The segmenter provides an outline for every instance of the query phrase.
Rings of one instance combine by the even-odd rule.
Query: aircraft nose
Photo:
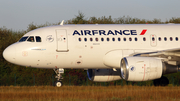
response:
[[[9,62],[14,63],[16,59],[16,48],[14,46],[10,46],[6,48],[3,52],[3,56],[5,59],[6,60]]]

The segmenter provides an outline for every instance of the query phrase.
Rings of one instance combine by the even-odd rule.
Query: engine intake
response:
[[[152,57],[126,57],[121,60],[120,73],[121,78],[128,81],[145,81],[152,80],[156,79],[161,78],[162,75],[165,74],[174,73],[179,71],[180,70],[179,66],[176,66],[170,65],[166,63],[165,63],[161,61],[163,60]]]
[[[162,59],[158,59],[151,57],[126,57],[121,60],[120,73],[121,78],[128,81],[144,81],[156,79],[161,77],[162,75],[163,68],[163,64],[161,60]]]

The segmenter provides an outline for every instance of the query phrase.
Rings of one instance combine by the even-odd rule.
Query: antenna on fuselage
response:
[[[64,21],[63,19],[62,22],[61,21],[60,25],[63,25]]]

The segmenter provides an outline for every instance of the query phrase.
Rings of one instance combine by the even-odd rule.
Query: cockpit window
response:
[[[27,41],[32,42],[34,42],[34,36],[30,36]]]
[[[29,37],[27,36],[23,37],[18,41],[20,42],[27,41],[25,40]]]
[[[29,42],[36,42],[34,41],[38,42],[42,42],[41,37],[39,36],[34,36],[36,37],[32,36],[26,36],[22,37],[19,41],[19,42],[23,42],[27,40]],[[29,38],[28,39],[28,37],[29,37]],[[35,39],[36,39],[36,40],[35,41]]]
[[[37,36],[36,37],[36,42],[41,42],[41,37]]]

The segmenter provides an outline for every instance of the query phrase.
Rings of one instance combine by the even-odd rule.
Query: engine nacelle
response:
[[[163,66],[164,66],[162,61],[160,60],[162,59],[159,59],[151,57],[126,57],[121,60],[120,73],[121,78],[128,81],[145,81],[150,80],[157,79],[161,77],[163,72]]]
[[[89,69],[88,68],[87,73],[89,80],[96,82],[107,82],[112,81],[119,80],[122,78],[119,76],[119,72],[121,71],[117,70],[115,71],[112,69]]]

